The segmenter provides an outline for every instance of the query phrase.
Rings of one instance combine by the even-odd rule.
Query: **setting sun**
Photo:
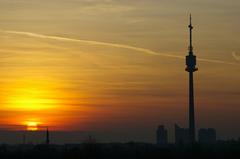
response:
[[[40,123],[31,121],[30,122],[26,122],[26,126],[27,126],[26,130],[29,131],[37,131],[38,129],[38,124]]]

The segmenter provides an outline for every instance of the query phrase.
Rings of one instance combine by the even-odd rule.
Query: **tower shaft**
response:
[[[189,137],[190,143],[196,142],[195,141],[195,118],[194,103],[194,85],[193,76],[193,72],[189,72]]]

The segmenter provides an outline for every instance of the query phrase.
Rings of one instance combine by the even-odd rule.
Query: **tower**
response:
[[[46,131],[46,143],[48,146],[50,142],[49,135],[49,130],[47,126]]]
[[[193,52],[192,37],[192,32],[193,28],[192,23],[192,18],[190,14],[190,23],[188,27],[189,27],[190,36],[189,53],[186,57],[186,66],[187,66],[185,70],[188,72],[189,72],[189,139],[190,143],[194,143],[195,141],[195,127],[194,104],[194,82],[193,73],[198,70],[196,67],[196,57]]]

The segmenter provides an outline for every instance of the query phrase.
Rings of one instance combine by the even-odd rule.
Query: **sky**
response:
[[[188,75],[185,71],[185,57],[188,52],[188,32],[189,14],[192,13],[194,29],[193,38],[194,52],[198,58],[198,65],[199,71],[195,73],[195,83],[196,121],[197,128],[208,127],[216,128],[218,138],[227,139],[240,137],[239,115],[240,111],[240,61],[240,43],[239,34],[240,2],[235,0],[170,0],[40,0],[0,0],[0,126],[2,130],[35,129],[36,125],[38,129],[48,126],[53,131],[74,131],[89,132],[106,136],[103,140],[107,140],[111,137],[111,141],[121,141],[125,139],[151,142],[155,142],[155,132],[158,125],[165,125],[169,130],[170,136],[173,136],[173,127],[176,122],[183,127],[188,127]]]

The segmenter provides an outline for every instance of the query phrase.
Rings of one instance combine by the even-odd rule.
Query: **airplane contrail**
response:
[[[52,36],[40,34],[28,32],[10,31],[3,31],[3,32],[11,34],[23,35],[37,38],[48,39],[56,40],[61,41],[77,42],[90,44],[93,45],[100,45],[114,47],[128,49],[137,51],[145,53],[152,55],[159,55],[169,57],[178,58],[183,59],[185,57],[174,55],[165,54],[161,53],[161,54],[148,49],[142,48],[140,48],[132,46],[121,44],[111,43],[103,42],[88,40],[75,39],[71,38],[56,36]]]
[[[169,54],[156,52],[152,50],[138,47],[128,45],[113,43],[104,42],[88,40],[76,39],[64,37],[58,36],[54,36],[41,34],[29,32],[16,31],[8,30],[0,30],[0,31],[4,33],[11,34],[22,35],[36,38],[47,39],[62,41],[76,42],[85,43],[93,45],[98,45],[114,47],[119,48],[128,49],[140,52],[151,55],[158,56],[168,57],[172,58],[185,59],[185,57],[184,56],[172,55]],[[199,61],[207,62],[224,64],[235,65],[240,65],[236,63],[219,60],[207,59],[202,58],[198,58]]]
[[[232,52],[232,55],[234,58],[235,59],[238,61],[240,61],[240,57],[239,54],[238,56],[236,52]]]

